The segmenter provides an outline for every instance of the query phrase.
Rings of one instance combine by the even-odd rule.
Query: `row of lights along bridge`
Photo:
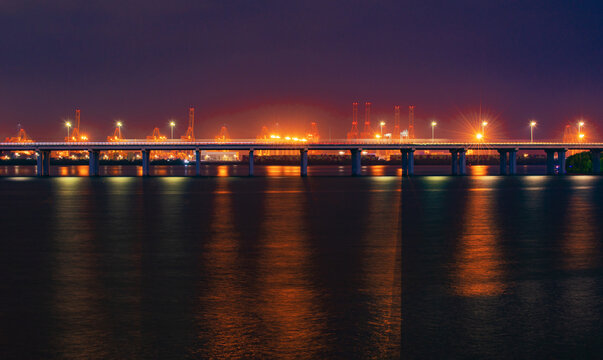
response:
[[[400,106],[394,106],[394,123],[391,132],[385,132],[386,121],[379,121],[379,131],[374,131],[371,125],[371,102],[365,102],[364,121],[362,131],[359,130],[358,113],[358,102],[353,102],[352,107],[352,128],[347,134],[347,140],[368,139],[415,140],[414,105],[409,106],[408,125],[405,129],[401,129],[400,112]],[[312,122],[308,131],[302,136],[289,136],[281,135],[278,130],[270,132],[265,125],[257,139],[299,142],[318,141],[320,137],[317,124]],[[89,141],[89,136],[80,132],[80,110],[76,108],[74,121],[69,120],[65,121],[66,133],[65,142],[84,142]],[[577,124],[577,132],[573,131],[570,125],[565,125],[563,142],[582,142],[586,136],[583,130],[585,122],[581,119]],[[189,107],[188,126],[185,134],[180,137],[180,141],[195,141],[194,128],[194,107]],[[115,124],[115,129],[113,135],[107,137],[107,141],[111,142],[127,140],[123,136],[122,128],[124,123],[118,120]],[[479,129],[475,134],[475,141],[485,141],[488,121],[478,118]],[[167,136],[161,134],[160,129],[155,127],[151,136],[147,136],[146,140],[153,141],[168,141]],[[21,128],[17,137],[7,138],[7,142],[33,142]],[[227,128],[224,124],[215,138],[216,141],[226,141],[230,140]],[[530,132],[530,141],[534,142],[534,130],[537,125],[537,121],[531,120],[529,124]],[[169,120],[170,140],[174,140],[174,130],[177,123],[173,120]],[[431,130],[431,140],[435,141],[437,122],[432,120],[430,124]]]

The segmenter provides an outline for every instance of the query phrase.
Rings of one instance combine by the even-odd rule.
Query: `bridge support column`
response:
[[[456,150],[450,150],[451,154],[451,174],[454,175],[458,175],[458,151]]]
[[[140,152],[142,152],[142,175],[146,177],[150,175],[150,150],[146,150],[144,149]]]
[[[466,150],[464,149],[459,151],[459,174],[462,175],[466,175],[467,171],[466,170]]]
[[[195,172],[196,176],[200,176],[201,174],[201,153],[199,149],[196,149],[195,152],[195,167],[196,165]]]
[[[249,176],[254,176],[254,151],[255,150],[251,149],[249,151]]]
[[[100,151],[92,150],[88,150],[89,156],[89,176],[98,176],[99,174],[99,161]]]
[[[37,158],[36,159],[36,175],[39,176],[43,176],[43,152],[39,151],[36,151]]]
[[[307,176],[308,164],[308,151],[307,149],[304,149],[300,150],[300,175],[303,177]]]
[[[566,151],[565,149],[561,149],[556,153],[558,153],[559,167],[559,174],[564,175],[566,174]]]
[[[412,149],[406,153],[408,154],[407,158],[407,175],[410,176],[414,175],[414,151],[416,151]]]
[[[553,150],[546,150],[546,174],[549,175],[554,175],[555,161],[554,157],[555,151]]]
[[[506,175],[507,173],[507,151],[505,150],[498,150],[499,154],[500,162],[500,175]]]
[[[50,156],[51,152],[49,151],[39,151],[38,149],[37,153],[38,157],[37,158],[37,176],[49,176],[50,164]]]
[[[352,167],[352,175],[355,176],[359,176],[361,173],[361,149],[351,149]]]
[[[597,149],[590,149],[592,164],[592,173],[595,174],[601,174],[601,167],[600,162],[601,154],[601,150]]]
[[[405,150],[400,150],[401,152],[401,158],[402,174],[403,176],[408,174],[407,170],[408,168],[408,152]]]
[[[512,175],[516,175],[517,173],[517,150],[515,149],[509,151],[509,174]]]

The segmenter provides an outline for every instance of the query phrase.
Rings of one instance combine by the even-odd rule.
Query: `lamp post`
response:
[[[174,121],[172,121],[170,122],[171,132],[171,139],[175,138],[174,137],[174,129],[175,125],[176,125]]]
[[[531,121],[530,124],[530,128],[531,140],[531,144],[533,141],[533,132],[534,128],[536,125],[536,121]]]
[[[482,136],[486,137],[485,136],[485,128],[488,124],[488,122],[486,121],[482,121],[481,125],[482,127]]]
[[[383,137],[383,127],[385,124],[384,120],[383,122],[382,120],[380,123],[381,137]]]
[[[65,124],[65,125],[67,129],[67,135],[66,140],[69,141],[70,137],[70,130],[71,124],[68,120]]]
[[[432,143],[435,139],[434,134],[435,128],[437,124],[437,122],[436,121],[432,121],[431,125],[432,135]]]
[[[121,121],[117,121],[116,126],[117,124],[118,130],[118,136],[120,140],[122,137],[121,129],[122,125],[123,125]]]

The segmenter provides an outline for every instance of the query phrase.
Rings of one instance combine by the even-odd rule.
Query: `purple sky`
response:
[[[537,137],[560,138],[564,124],[584,116],[588,129],[595,129],[603,117],[603,8],[601,1],[314,1],[165,1],[127,2],[121,1],[56,1],[53,6],[42,1],[6,0],[0,4],[0,137],[13,136],[19,123],[36,139],[59,139],[66,133],[62,122],[78,107],[82,110],[82,130],[98,141],[111,134],[115,119],[123,119],[127,138],[149,136],[154,126],[169,134],[168,119],[174,117],[178,122],[177,134],[184,133],[188,105],[197,107],[196,137],[209,138],[217,134],[221,125],[226,123],[233,138],[255,137],[263,124],[271,126],[276,122],[291,132],[301,133],[312,119],[318,121],[322,136],[344,137],[350,126],[352,101],[372,101],[375,125],[380,118],[391,124],[394,104],[403,106],[403,128],[407,124],[406,105],[416,104],[416,128],[419,136],[428,137],[430,119],[437,119],[440,137],[455,137],[467,128],[464,118],[480,109],[493,116],[492,132],[513,138],[529,137],[528,118],[538,120]]]

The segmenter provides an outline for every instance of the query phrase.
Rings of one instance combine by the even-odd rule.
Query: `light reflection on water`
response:
[[[513,358],[519,356],[529,358],[587,358],[603,352],[600,336],[603,331],[603,307],[603,265],[601,259],[603,204],[603,178],[591,176],[571,177],[532,176],[526,177],[417,177],[402,180],[402,310],[402,353],[409,358]],[[435,347],[432,339],[439,339]]]
[[[201,176],[216,176],[220,177],[233,176],[248,176],[248,165],[237,164],[229,165],[221,165],[201,164]],[[150,165],[150,176],[195,176],[196,170],[195,165]],[[255,176],[300,176],[299,166],[293,165],[254,165]],[[352,168],[348,165],[309,165],[308,170],[308,176],[349,176]],[[98,172],[102,176],[142,176],[142,167],[131,165],[101,165]],[[366,165],[361,168],[362,175],[379,176],[402,176],[401,166],[395,165]],[[52,176],[88,176],[89,172],[88,165],[53,166],[50,170]],[[0,176],[35,176],[35,166],[0,166]],[[433,166],[415,166],[415,175],[450,175],[450,167],[443,165]],[[473,176],[498,175],[499,166],[485,165],[468,166],[468,174]],[[536,166],[518,166],[518,174],[525,175],[545,174],[544,166],[534,165]]]
[[[60,177],[44,179],[0,178],[0,205],[2,233],[0,240],[0,292],[0,329],[7,358],[213,358],[398,358],[511,358],[519,353],[534,358],[584,357],[602,352],[603,264],[601,260],[603,178],[591,176],[467,177],[433,176],[407,178],[385,177],[307,177],[277,175],[265,178],[117,177]]]
[[[0,247],[1,298],[0,307],[2,341],[5,358],[351,358],[396,358],[400,352],[400,179],[393,177],[355,178],[300,178],[296,176],[259,178],[121,177],[57,177],[14,182],[11,178],[0,179],[0,210],[3,214]]]
[[[458,219],[463,229],[459,238],[454,270],[456,284],[455,289],[460,296],[491,296],[501,294],[504,290],[504,283],[501,279],[501,271],[504,260],[499,248],[500,240],[497,235],[497,227],[494,221],[494,213],[491,209],[497,205],[492,192],[476,192],[474,188],[469,191],[466,207],[462,212],[463,216]]]

